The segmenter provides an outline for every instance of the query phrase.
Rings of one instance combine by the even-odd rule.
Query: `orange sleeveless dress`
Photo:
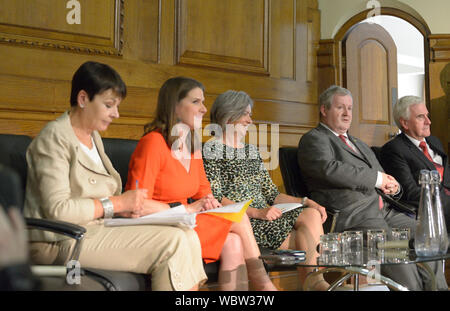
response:
[[[188,173],[178,160],[172,156],[171,150],[165,141],[162,135],[157,131],[153,131],[142,137],[131,157],[129,166],[126,190],[135,189],[137,180],[139,189],[148,189],[148,197],[154,200],[165,203],[178,202],[186,205],[188,198],[199,199],[212,192],[203,167],[203,160],[191,157],[190,169]],[[194,229],[197,233],[201,244],[202,252],[202,257],[206,263],[213,262],[218,260],[232,223],[228,220],[217,216],[204,214],[199,214],[196,218],[197,225]]]

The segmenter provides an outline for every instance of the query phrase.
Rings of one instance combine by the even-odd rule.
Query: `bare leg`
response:
[[[306,250],[306,264],[316,264],[318,255],[316,248],[320,240],[320,236],[324,234],[321,220],[319,212],[317,210],[310,208],[305,208],[299,216],[294,226],[294,229],[288,237],[279,248],[285,249],[292,248],[290,249]],[[311,283],[314,290],[326,290],[330,285],[323,279],[323,275],[319,274]],[[306,267],[302,268],[298,268],[299,278],[302,284],[303,284],[308,274],[315,269],[311,267]]]
[[[245,263],[246,263],[248,273],[248,277],[253,286],[254,290],[277,290],[271,281],[264,267],[263,263],[261,259],[259,259],[260,253],[259,248],[254,237],[253,232],[248,216],[244,214],[244,216],[240,223],[233,223],[231,227],[230,232],[236,233],[240,237],[243,247]]]
[[[245,264],[243,247],[240,238],[237,234],[230,232],[227,237],[223,247],[220,259],[219,275],[218,279],[220,290],[225,291],[234,291],[232,290],[244,291],[248,291],[248,283],[247,272]]]

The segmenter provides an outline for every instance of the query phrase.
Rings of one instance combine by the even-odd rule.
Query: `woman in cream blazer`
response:
[[[207,279],[202,264],[200,243],[197,236],[193,230],[167,226],[154,226],[104,227],[104,219],[114,215],[129,216],[139,213],[147,196],[146,189],[131,190],[121,194],[122,185],[119,175],[112,165],[104,150],[101,138],[98,132],[106,130],[113,119],[119,117],[118,108],[121,101],[126,95],[126,87],[119,75],[108,65],[92,62],[85,62],[76,72],[72,81],[71,109],[55,120],[48,123],[30,145],[27,154],[28,172],[24,213],[26,217],[45,218],[66,221],[83,226],[87,229],[79,257],[80,267],[86,267],[151,274],[153,290],[182,290],[195,289]],[[67,260],[74,243],[63,236],[52,233],[39,231],[30,231],[32,259],[37,263],[46,264],[55,263],[62,264]]]

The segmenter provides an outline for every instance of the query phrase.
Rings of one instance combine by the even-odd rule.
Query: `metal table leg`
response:
[[[354,291],[359,291],[359,274],[355,274],[354,277]]]
[[[430,289],[433,291],[437,291],[437,283],[436,278],[434,273],[427,263],[423,262],[424,263],[417,263],[417,266],[421,267],[424,270],[429,274],[431,281],[432,288]]]
[[[355,280],[355,290],[359,290],[359,280],[358,276],[361,275],[367,276],[370,272],[370,270],[362,268],[350,266],[350,267],[342,267],[325,268],[311,273],[306,277],[305,282],[303,286],[303,290],[305,291],[309,290],[310,282],[310,277],[320,274],[323,274],[331,272],[342,272],[346,274],[331,285],[328,290],[334,290],[346,280],[353,276],[358,277]],[[391,279],[381,275],[378,275],[380,282],[392,289],[399,291],[410,291],[406,287],[396,282]]]

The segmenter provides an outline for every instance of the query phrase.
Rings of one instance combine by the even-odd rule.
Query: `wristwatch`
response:
[[[173,203],[168,203],[168,204],[170,207],[171,208],[182,205],[180,202],[171,202]]]
[[[107,197],[103,198],[101,198],[100,201],[104,210],[104,217],[105,219],[112,218],[114,215],[114,208],[113,204],[109,198]]]
[[[307,203],[306,205],[308,198],[306,197],[307,196],[303,197],[302,201],[302,205],[305,206],[307,206]]]

